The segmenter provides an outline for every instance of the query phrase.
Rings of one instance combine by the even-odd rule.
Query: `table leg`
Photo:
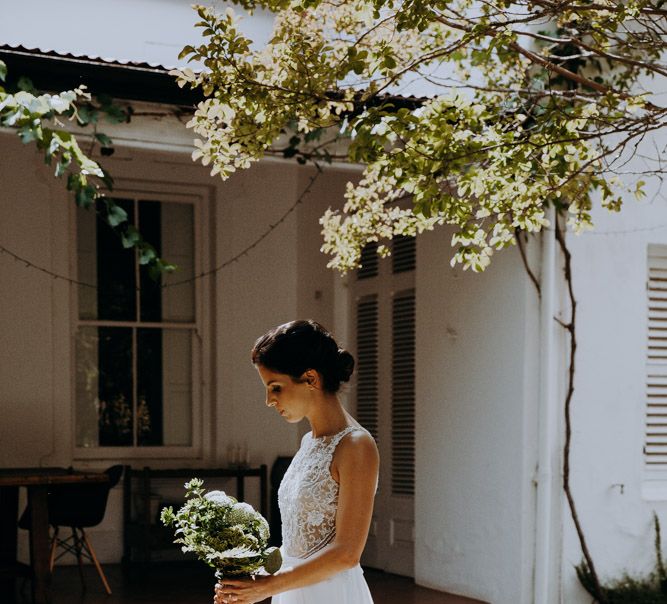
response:
[[[236,497],[238,501],[245,501],[244,484],[244,480],[245,476],[242,470],[239,470],[239,472],[237,475],[237,497]]]
[[[52,599],[51,590],[51,573],[49,567],[49,531],[47,497],[48,485],[30,485],[28,489],[28,499],[31,516],[30,541],[30,555],[33,579],[32,584],[33,604],[50,604]]]
[[[264,463],[260,467],[260,507],[261,513],[264,517],[268,519],[268,500],[267,467]]]
[[[4,596],[8,597],[14,593],[15,577],[17,566],[17,527],[18,505],[18,487],[0,487],[0,601],[4,601]]]

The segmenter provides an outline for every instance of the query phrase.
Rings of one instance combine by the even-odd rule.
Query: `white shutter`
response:
[[[391,434],[392,444],[392,493],[396,495],[414,495],[415,457],[415,291],[411,290],[397,295],[393,298],[392,313],[392,426]]]
[[[667,246],[649,245],[647,294],[648,308],[647,373],[646,394],[645,444],[644,449],[646,465],[650,469],[667,469]]]
[[[378,299],[376,294],[361,299],[357,302],[356,317],[357,349],[356,371],[357,375],[356,400],[356,417],[360,424],[366,428],[377,441],[378,439]]]

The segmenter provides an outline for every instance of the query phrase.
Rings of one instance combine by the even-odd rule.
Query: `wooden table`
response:
[[[151,481],[158,479],[178,479],[181,483],[193,477],[205,479],[236,478],[236,498],[240,501],[245,501],[245,479],[249,477],[259,478],[260,490],[260,512],[264,517],[268,517],[268,477],[267,466],[263,464],[258,467],[156,469],[147,468],[137,469],[126,466],[124,472],[124,549],[123,562],[127,564],[133,562],[132,550],[136,549],[142,562],[150,562],[153,547],[159,548],[165,545],[173,546],[173,530],[167,530],[161,524],[156,524],[157,519],[151,514],[149,497],[152,491]],[[136,510],[135,519],[132,513],[134,493],[139,494],[143,504]]]
[[[51,588],[51,573],[49,567],[49,529],[47,496],[50,486],[55,485],[101,483],[108,481],[107,474],[98,472],[77,472],[64,468],[18,468],[4,469],[0,468],[0,501],[2,505],[0,512],[0,534],[3,543],[0,553],[0,563],[16,565],[16,549],[18,502],[18,487],[25,486],[28,491],[28,505],[30,509],[31,524],[30,529],[30,557],[32,572],[32,594],[34,604],[48,604],[52,601]]]

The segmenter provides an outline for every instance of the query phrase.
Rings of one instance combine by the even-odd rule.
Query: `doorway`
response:
[[[368,244],[362,254],[362,266],[353,277],[350,318],[357,363],[356,379],[352,386],[357,420],[372,433],[377,442],[380,453],[380,474],[369,538],[362,560],[364,565],[405,576],[414,577],[414,495],[415,473],[415,281],[416,253],[415,238],[398,236],[392,242],[390,258],[380,258],[377,254],[377,244]]]

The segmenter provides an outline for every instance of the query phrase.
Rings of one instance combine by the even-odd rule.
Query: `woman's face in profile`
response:
[[[288,423],[297,423],[306,416],[309,402],[308,391],[308,384],[305,380],[301,382],[295,382],[290,375],[275,372],[263,366],[258,364],[256,368],[266,389],[266,406],[275,409]]]

